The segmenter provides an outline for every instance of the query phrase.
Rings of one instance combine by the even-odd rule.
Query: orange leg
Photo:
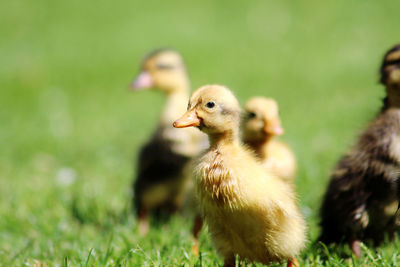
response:
[[[356,239],[350,242],[350,246],[352,251],[358,259],[359,258],[361,257],[361,241],[360,241]]]
[[[147,209],[143,208],[139,211],[138,216],[138,222],[139,234],[142,236],[148,235],[147,234],[149,230],[148,213]]]
[[[292,258],[288,260],[287,267],[300,267],[300,265],[296,258]]]
[[[199,254],[199,239],[198,237],[203,225],[203,220],[199,214],[197,214],[194,220],[194,223],[192,231],[193,239],[194,243],[192,247],[192,251],[194,255],[198,256]]]

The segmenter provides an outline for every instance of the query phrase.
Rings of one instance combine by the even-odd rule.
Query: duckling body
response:
[[[256,154],[261,161],[265,169],[271,173],[289,182],[293,182],[297,168],[297,163],[294,154],[288,145],[276,139],[276,137],[282,135],[284,131],[282,127],[278,112],[278,106],[275,100],[263,97],[255,97],[249,100],[248,100],[245,106],[246,114],[243,127],[243,137],[244,143],[254,150]]]
[[[229,258],[236,254],[243,258],[267,264],[273,261],[293,258],[304,244],[304,222],[299,214],[294,202],[295,197],[288,185],[275,176],[268,175],[262,167],[254,160],[254,156],[239,144],[228,144],[213,148],[203,156],[196,172],[198,192],[205,219],[209,226],[211,236],[217,249],[225,258]]]
[[[173,149],[173,141],[163,138],[162,135],[164,129],[158,129],[149,143],[145,144],[141,149],[139,156],[137,178],[134,185],[134,205],[137,210],[154,210],[156,214],[165,213],[169,214],[177,210],[182,204],[185,190],[186,177],[184,168],[190,163],[191,157],[176,153]]]
[[[297,165],[296,159],[292,151],[287,144],[281,141],[277,140],[272,140],[265,144],[264,144],[260,158],[264,159],[263,166],[272,173],[277,176],[287,181],[293,182],[296,175]]]
[[[133,85],[134,90],[142,90],[152,88],[166,93],[166,103],[156,130],[152,137],[140,150],[137,166],[138,170],[134,185],[134,194],[133,203],[139,219],[139,230],[142,234],[146,234],[148,230],[147,218],[149,213],[153,212],[158,215],[168,215],[181,208],[191,182],[191,174],[190,167],[192,158],[200,154],[207,146],[206,136],[194,129],[187,129],[183,131],[173,128],[172,123],[176,117],[183,113],[186,109],[189,93],[189,84],[185,68],[181,57],[177,52],[169,50],[158,50],[146,57],[143,63],[141,72]]]
[[[376,246],[383,240],[385,234],[393,235],[395,229],[399,227],[399,215],[397,211],[399,204],[399,190],[398,186],[400,170],[400,45],[387,52],[382,67],[382,83],[386,85],[387,97],[381,111],[362,134],[352,150],[342,157],[333,172],[321,209],[321,223],[322,231],[320,240],[327,243],[349,242],[353,251],[359,258],[361,254],[360,241],[372,240]]]
[[[236,99],[230,91],[224,87],[214,85],[203,87],[194,92],[190,101],[187,113],[180,119],[173,124],[177,127],[196,126],[209,135],[210,148],[200,159],[195,171],[198,196],[204,218],[208,225],[211,236],[217,250],[224,258],[225,266],[235,266],[235,254],[249,260],[267,264],[273,261],[280,261],[295,258],[304,245],[305,239],[305,223],[296,206],[294,193],[292,187],[281,179],[269,174],[265,170],[256,159],[254,155],[239,142],[239,118],[240,108]]]
[[[400,133],[400,110],[387,110],[376,118],[362,135],[354,148],[340,160],[333,173],[321,210],[322,241],[327,243],[345,241],[372,239],[378,245],[383,239],[385,232],[394,226],[391,222],[394,218],[398,206],[397,187],[396,183],[400,172],[400,159],[396,154],[400,155],[400,141],[399,137],[390,133]]]

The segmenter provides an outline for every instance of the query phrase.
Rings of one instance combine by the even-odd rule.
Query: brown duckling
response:
[[[172,50],[163,49],[154,51],[145,57],[142,64],[141,71],[137,78],[132,84],[132,89],[136,91],[150,89],[161,91],[166,95],[166,103],[156,130],[148,142],[141,148],[137,165],[137,176],[134,183],[134,197],[133,202],[139,221],[139,230],[141,234],[146,234],[148,230],[148,212],[154,212],[159,215],[169,215],[182,207],[185,194],[190,183],[192,173],[190,169],[191,159],[203,151],[207,146],[207,140],[205,135],[194,129],[187,129],[183,131],[176,129],[172,126],[173,121],[186,110],[190,89],[187,73],[182,58],[177,52]]]
[[[360,241],[373,241],[374,245],[378,245],[384,238],[386,232],[391,238],[399,224],[398,210],[399,200],[400,147],[400,44],[388,51],[384,57],[381,69],[381,82],[386,88],[386,97],[381,111],[361,135],[353,148],[341,158],[334,170],[320,211],[322,232],[319,240],[325,243],[334,243],[345,242],[349,243],[353,252],[359,258],[361,254]]]
[[[187,111],[181,118],[174,122],[174,126],[180,128],[194,126],[209,135],[210,148],[200,159],[195,171],[197,191],[202,212],[211,234],[212,239],[217,250],[224,257],[224,266],[235,266],[235,255],[239,255],[243,259],[267,264],[273,261],[279,261],[288,260],[288,266],[297,265],[296,257],[304,246],[305,240],[305,223],[296,204],[296,198],[292,187],[281,179],[269,174],[265,170],[252,153],[241,142],[239,137],[240,107],[236,98],[228,88],[216,85],[210,85],[199,88],[192,94]]]
[[[274,99],[262,97],[254,97],[247,101],[245,105],[246,114],[242,125],[243,131],[243,138],[244,143],[254,150],[256,154],[261,160],[264,167],[271,173],[289,182],[293,182],[297,168],[296,159],[290,148],[284,143],[276,139],[275,137],[282,135],[284,131],[282,127],[278,112],[278,105]]]

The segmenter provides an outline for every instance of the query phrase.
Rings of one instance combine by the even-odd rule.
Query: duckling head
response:
[[[237,99],[229,89],[223,86],[217,85],[206,85],[194,91],[189,101],[187,112],[179,119],[174,122],[173,126],[177,128],[181,128],[195,126],[210,136],[210,140],[218,136],[230,136],[235,139],[238,134],[240,121],[240,115],[241,111],[239,103]]]
[[[381,77],[381,83],[385,85],[396,84],[398,85],[400,82],[400,43],[389,50],[385,55],[380,69]]]
[[[380,82],[387,87],[386,88],[387,97],[385,100],[385,106],[394,106],[392,105],[400,106],[400,43],[392,48],[385,54],[380,70],[381,77]]]
[[[153,88],[168,93],[183,90],[189,90],[189,83],[185,66],[181,55],[176,51],[168,49],[160,49],[152,52],[145,57],[142,62],[141,71],[134,81],[131,86],[133,90],[141,90]]]
[[[269,98],[261,97],[254,97],[247,101],[245,108],[246,113],[243,120],[243,138],[245,142],[257,142],[264,141],[274,136],[282,135],[284,131],[282,127],[278,112],[278,106],[275,100]]]

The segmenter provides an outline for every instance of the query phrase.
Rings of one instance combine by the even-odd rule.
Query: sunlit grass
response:
[[[377,72],[383,52],[398,41],[399,10],[400,3],[396,1],[310,1],[306,3],[287,1],[203,1],[196,3],[177,1],[57,1],[40,0],[32,1],[2,1],[0,8],[0,266],[31,265],[40,262],[52,266],[177,266],[211,266],[223,263],[213,249],[206,231],[201,234],[201,258],[191,255],[191,216],[176,216],[167,224],[154,226],[147,237],[140,237],[136,230],[136,221],[131,211],[130,198],[137,151],[155,127],[163,101],[162,96],[154,92],[130,93],[126,87],[136,73],[143,54],[154,48],[162,46],[174,47],[184,54],[194,88],[209,83],[222,83],[233,89],[242,103],[252,95],[266,95],[278,99],[286,132],[283,138],[295,151],[300,165],[296,182],[302,209],[309,226],[309,245],[301,254],[300,262],[305,266],[399,266],[399,241],[388,243],[376,250],[365,246],[361,260],[351,258],[347,247],[337,250],[315,243],[318,233],[318,208],[332,167],[337,159],[351,144],[363,127],[379,108],[384,89],[377,84]]]

